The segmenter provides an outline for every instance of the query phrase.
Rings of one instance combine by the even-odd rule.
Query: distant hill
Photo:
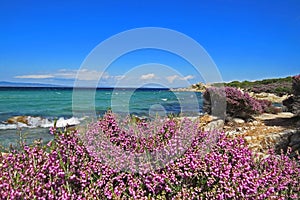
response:
[[[258,93],[264,92],[269,93],[273,93],[280,96],[287,94],[291,94],[292,92],[292,78],[290,75],[289,77],[281,78],[277,78],[267,79],[255,81],[234,81],[227,83],[221,83],[225,85],[223,86],[235,87],[244,89],[249,92],[253,92]],[[219,83],[216,83],[215,86],[219,85]]]
[[[48,84],[32,83],[18,83],[14,82],[0,81],[0,87],[64,87],[59,85]]]

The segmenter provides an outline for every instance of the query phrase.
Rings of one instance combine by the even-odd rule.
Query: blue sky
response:
[[[88,54],[101,42],[114,35],[126,30],[143,27],[161,27],[175,30],[192,38],[204,47],[217,66],[224,81],[239,80],[254,80],[272,77],[283,77],[300,73],[300,0],[270,0],[258,1],[254,0],[246,1],[235,0],[189,1],[160,1],[156,0],[146,1],[110,1],[106,0],[82,1],[33,1],[1,0],[0,8],[0,81],[47,83],[66,85],[72,85],[75,77],[82,63]],[[164,75],[170,86],[181,86],[185,80],[189,83],[195,83],[203,80],[191,65],[183,59],[177,56],[166,52],[155,50],[145,50],[127,54],[115,61],[109,69],[104,72],[80,69],[87,76],[96,76],[102,74],[106,81],[100,86],[112,86],[134,67],[138,65],[150,63],[159,63],[170,66],[182,75],[178,76],[172,74]],[[136,80],[158,80],[160,74],[157,70],[140,75]]]

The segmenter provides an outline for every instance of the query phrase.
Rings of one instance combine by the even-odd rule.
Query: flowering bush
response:
[[[240,90],[236,88],[232,87],[227,87],[223,88],[211,87],[206,90],[203,94],[204,102],[204,111],[210,113],[211,105],[211,96],[219,96],[214,98],[216,99],[226,98],[226,100],[227,107],[226,111],[228,115],[236,117],[249,118],[251,114],[256,114],[260,113],[265,112],[271,109],[272,105],[273,104],[269,101],[265,100],[258,100],[250,96],[247,92],[243,92]]]
[[[164,119],[157,122],[157,128],[152,127],[151,122],[140,122],[134,124],[126,119],[118,121],[112,113],[108,112],[99,122],[90,125],[88,130],[84,137],[76,131],[68,132],[61,132],[54,128],[50,129],[56,138],[46,146],[35,145],[31,146],[25,146],[22,152],[12,152],[4,156],[0,156],[0,189],[1,199],[264,199],[268,198],[279,199],[299,199],[300,164],[284,155],[277,156],[271,151],[269,156],[254,162],[255,155],[244,145],[244,140],[240,138],[231,139],[226,137],[224,133],[218,133],[215,145],[211,146],[210,151],[205,149],[206,154],[203,154],[203,147],[212,133],[202,132],[196,129],[198,122],[185,119],[182,126],[181,121],[173,119]],[[178,156],[160,168],[148,171],[137,173],[126,171],[120,171],[104,162],[100,156],[93,153],[96,149],[86,146],[91,140],[86,138],[97,138],[97,132],[116,148],[120,148],[130,152],[156,151],[180,134],[193,135],[186,149]],[[147,137],[144,133],[150,134],[150,127],[153,135]],[[80,138],[87,139],[84,143]]]

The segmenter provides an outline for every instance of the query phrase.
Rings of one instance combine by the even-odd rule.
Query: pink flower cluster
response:
[[[68,132],[62,132],[52,129],[55,139],[46,146],[37,145],[27,146],[20,152],[12,152],[4,156],[0,156],[0,199],[267,199],[299,199],[300,185],[300,167],[297,161],[289,159],[287,155],[275,155],[272,151],[268,157],[256,161],[256,156],[246,147],[242,138],[231,139],[226,137],[224,133],[210,132],[201,132],[197,127],[199,122],[186,119],[182,120],[174,119],[162,119],[155,122],[133,122],[129,119],[119,120],[109,111],[99,122],[91,124],[85,134],[81,134],[76,131]],[[128,153],[132,152],[136,155],[150,155],[149,163],[136,160],[135,165],[129,165],[132,161],[129,155],[127,166],[139,168],[138,170],[124,171],[118,169],[109,163],[109,155],[102,157],[96,152],[109,152],[102,148],[110,148],[111,157],[116,156],[118,164],[126,163],[126,154],[119,154],[114,149],[120,149]],[[175,138],[185,139],[189,134],[193,137],[187,137],[188,142],[180,141]],[[168,162],[163,163],[162,156],[169,158]],[[143,170],[143,164],[149,164],[146,168],[151,170]],[[175,152],[177,144],[182,149]],[[213,145],[206,145],[214,140]],[[156,167],[149,168],[150,165],[156,165]],[[135,159],[145,158],[136,156]]]

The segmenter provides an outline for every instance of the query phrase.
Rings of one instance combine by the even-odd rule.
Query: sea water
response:
[[[49,127],[53,126],[55,120],[57,121],[57,125],[62,127],[68,125],[77,125],[85,118],[84,113],[89,113],[89,111],[82,110],[82,116],[74,116],[74,113],[83,106],[85,108],[86,104],[78,105],[74,105],[74,93],[73,88],[40,88],[28,87],[24,88],[16,87],[0,87],[0,145],[8,146],[19,139],[19,132],[21,131],[27,134],[26,138],[30,141],[40,138],[48,142],[52,137],[48,132]],[[156,115],[166,116],[171,114],[180,115],[184,110],[184,115],[191,116],[199,115],[202,111],[202,102],[201,93],[196,92],[175,92],[168,89],[151,89],[147,88],[133,89],[118,88],[118,89],[109,88],[87,89],[86,87],[76,91],[79,96],[90,96],[94,94],[92,101],[95,103],[90,108],[99,117],[103,115],[109,108],[118,114],[128,115],[129,114],[147,118]],[[25,116],[28,121],[27,125],[23,123],[11,124],[6,123],[8,119],[16,116]]]

